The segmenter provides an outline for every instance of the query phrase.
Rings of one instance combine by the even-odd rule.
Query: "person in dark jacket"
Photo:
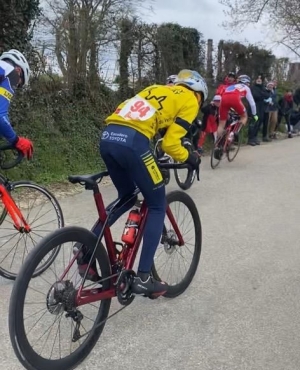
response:
[[[272,84],[272,89],[270,90],[271,92],[272,103],[269,108],[269,137],[272,139],[277,139],[276,134],[275,132],[278,120],[278,107],[277,98],[278,100],[277,93],[277,81],[275,80],[271,82],[268,84]]]
[[[260,128],[263,123],[265,111],[266,103],[265,101],[270,98],[270,92],[266,90],[263,84],[263,76],[259,75],[255,81],[254,85],[251,88],[252,95],[256,104],[258,120],[257,122],[252,122],[249,127],[248,134],[248,145],[254,146],[256,145],[260,145],[260,141],[258,139],[258,133]]]
[[[269,93],[269,98],[265,99],[265,110],[263,120],[263,141],[265,142],[269,142],[273,140],[270,136],[270,113],[271,115],[273,105],[274,105],[272,97],[273,92],[274,84],[273,82],[268,82],[266,86],[265,91]]]
[[[279,108],[279,112],[278,125],[281,123],[282,117],[284,117],[287,125],[288,131],[288,138],[293,138],[292,133],[290,121],[290,116],[293,110],[293,102],[294,104],[293,97],[293,93],[291,90],[287,90],[283,97],[278,101]]]

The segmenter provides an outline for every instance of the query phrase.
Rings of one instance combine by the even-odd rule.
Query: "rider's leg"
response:
[[[222,99],[219,110],[219,122],[217,132],[217,137],[220,138],[224,131],[227,119],[228,119],[228,115],[229,109],[232,107],[230,106],[231,98],[230,100],[231,97],[224,96]]]
[[[149,145],[149,140],[143,135],[132,129],[127,128],[109,127],[108,132],[113,131],[115,138],[117,133],[121,133],[128,136],[127,143],[113,141],[109,141],[109,137],[101,142],[101,153],[106,164],[112,180],[118,191],[119,196],[124,194],[126,185],[126,190],[132,192],[136,183],[141,192],[147,205],[148,213],[143,236],[143,244],[140,261],[138,269],[138,276],[135,280],[132,288],[134,293],[150,295],[155,294],[159,295],[164,293],[167,289],[167,285],[162,282],[155,281],[150,275],[155,253],[161,237],[163,229],[166,207],[165,189],[164,182],[161,172],[158,167]],[[113,159],[118,165],[119,169],[117,173],[117,165],[113,163]]]
[[[162,175],[150,150],[146,151],[136,147],[133,151],[135,157],[132,161],[132,174],[135,182],[141,191],[147,206],[148,212],[143,238],[143,244],[138,269],[138,273],[132,288],[134,293],[138,294],[153,295],[160,295],[166,292],[167,286],[165,283],[154,280],[150,275],[155,253],[160,241],[163,229],[166,208],[165,187]]]
[[[122,198],[133,193],[135,189],[135,185],[129,176],[128,171],[123,167],[120,164],[111,154],[116,152],[121,157],[126,156],[126,147],[119,145],[114,142],[102,142],[100,146],[100,151],[109,173],[112,181],[114,184],[118,192],[118,198]],[[80,251],[77,261],[79,274],[83,277],[87,269],[91,256],[90,250],[86,250],[85,246],[76,243],[73,249],[74,253],[77,253],[79,249]],[[115,213],[109,223],[109,227],[124,213],[133,207],[137,198],[138,197],[133,197],[130,202],[127,203]],[[96,263],[94,260],[88,271],[87,279],[93,281],[98,281],[100,278],[97,272]],[[92,230],[97,236],[101,233],[102,226],[98,220],[93,226]]]
[[[248,121],[248,117],[247,112],[244,112],[244,113],[240,115],[240,121],[242,125],[246,125]]]
[[[114,143],[108,142],[103,142],[100,147],[100,153],[109,173],[111,179],[114,185],[118,192],[118,199],[125,198],[123,197],[129,196],[133,193],[136,187],[127,169],[120,164],[122,157],[128,155],[128,148]],[[109,226],[112,226],[123,214],[129,210],[134,206],[137,199],[137,196],[128,201],[116,212],[114,212],[109,221]],[[114,202],[112,202],[106,208],[107,211]]]
[[[224,131],[226,123],[226,119],[224,120],[222,120],[220,119],[217,131],[217,136],[219,139],[222,135]]]

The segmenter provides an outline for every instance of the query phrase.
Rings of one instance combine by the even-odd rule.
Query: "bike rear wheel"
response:
[[[191,197],[186,193],[179,191],[173,191],[167,194],[167,202],[171,209],[176,222],[180,230],[179,230],[185,242],[185,246],[172,245],[177,236],[171,224],[166,216],[161,242],[157,249],[154,259],[154,264],[152,268],[152,274],[155,279],[167,282],[169,286],[168,292],[163,296],[170,298],[174,298],[183,293],[188,287],[192,281],[198,267],[200,259],[202,243],[202,230],[200,217],[196,206]],[[185,261],[189,256],[191,260],[187,263],[188,267],[186,272],[181,276],[180,280],[172,281],[169,273],[166,278],[164,275],[165,269],[162,272],[160,268],[161,264],[160,257],[166,257],[167,263],[171,262],[171,267],[173,267],[176,258],[184,257],[183,264],[178,264],[177,272],[182,272],[182,268],[186,266]],[[184,221],[180,222],[176,217],[183,216]],[[185,228],[182,222],[187,221],[187,225]],[[191,229],[185,234],[186,229]],[[193,252],[189,249],[193,247]],[[178,215],[175,214],[177,209]],[[190,242],[193,237],[194,241]]]
[[[225,138],[227,134],[227,132],[225,132],[220,140],[219,138],[218,140],[215,144],[214,142],[211,152],[211,161],[210,159],[211,168],[213,169],[217,168],[221,161],[223,156],[223,149]]]
[[[1,240],[0,251],[0,276],[10,280],[15,280],[20,268],[29,252],[38,242],[42,238],[52,231],[64,227],[64,219],[62,210],[58,201],[54,195],[44,187],[28,181],[18,181],[5,184],[7,190],[22,213],[23,216],[31,228],[30,233],[24,233],[20,232],[14,228],[11,218],[4,206],[0,218],[0,236]],[[56,257],[59,251],[59,245],[56,250],[53,250],[40,266],[35,273],[36,276],[44,272],[52,263]]]
[[[242,141],[243,136],[242,133],[242,128],[240,131],[235,134],[235,138],[237,138],[236,142],[230,147],[232,148],[227,148],[226,153],[227,158],[229,162],[232,162],[236,157],[240,149]]]
[[[73,257],[74,270],[73,274],[69,260],[66,261],[67,267],[60,265],[65,263],[65,258],[57,258],[54,266],[50,268],[40,277],[33,278],[36,270],[46,254],[54,250],[60,245],[62,250],[65,243],[78,243],[85,246],[91,250],[95,248],[97,241],[96,235],[84,228],[69,226],[55,231],[42,240],[38,245],[28,256],[15,282],[10,301],[9,312],[9,330],[11,342],[15,353],[22,365],[28,370],[71,370],[78,366],[89,354],[97,342],[104,328],[109,313],[111,298],[100,301],[99,308],[95,306],[97,302],[78,307],[70,308],[76,293],[81,285],[77,285],[77,264]],[[98,271],[101,277],[102,290],[109,289],[111,280],[106,279],[112,274],[106,251],[103,245],[99,243],[95,255]],[[75,332],[76,321],[70,314],[75,313],[80,317],[79,313],[84,313],[82,320],[88,318],[83,325],[80,320],[79,330],[88,332],[76,341]],[[74,331],[70,344],[63,340],[56,345],[56,340],[70,336],[70,329]],[[86,316],[96,307],[96,317],[95,321]],[[27,295],[33,294],[36,301],[31,304],[28,301]],[[29,331],[26,330],[27,324],[36,319],[37,320]],[[29,316],[25,318],[26,304],[28,303]],[[45,340],[52,334],[47,348]],[[78,344],[78,348],[71,353],[72,346]],[[70,253],[69,257],[73,256],[73,246],[71,246]],[[88,289],[95,289],[89,282]],[[92,320],[92,327],[87,331],[87,329]],[[91,283],[99,287],[100,282]],[[52,324],[50,331],[46,324]],[[51,355],[43,355],[48,350]],[[64,280],[61,279],[61,274],[65,274]],[[42,346],[41,353],[36,352]],[[49,276],[51,282],[46,281]],[[43,308],[37,310],[38,305]],[[67,312],[70,316],[66,317]],[[66,351],[67,355],[63,356]]]

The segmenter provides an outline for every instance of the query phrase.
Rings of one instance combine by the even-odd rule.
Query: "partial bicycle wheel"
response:
[[[5,208],[4,207],[2,203],[0,203],[0,226],[1,226],[6,217],[7,213]],[[0,174],[0,184],[5,186],[6,182],[6,178]],[[1,206],[2,204],[2,208]]]
[[[44,187],[28,181],[19,181],[6,184],[6,188],[19,208],[28,224],[30,225],[31,229],[30,233],[20,232],[15,229],[9,214],[2,203],[2,211],[0,229],[0,276],[10,280],[15,280],[16,277],[29,252],[37,245],[38,241],[54,230],[64,227],[64,219],[62,210],[58,201],[52,193]],[[45,259],[34,274],[36,276],[44,272],[52,263],[59,251],[59,245],[57,249],[52,251]]]
[[[210,165],[211,163],[211,168],[214,169],[219,165],[222,159],[223,155],[223,150],[221,144],[218,148],[214,143],[211,152],[211,158]]]
[[[234,141],[232,145],[227,148],[226,153],[227,158],[229,162],[232,162],[236,157],[240,149],[242,141],[243,135],[242,128],[238,133],[234,134]]]
[[[174,171],[175,179],[179,187],[183,190],[187,190],[191,187],[194,182],[196,175],[196,171],[191,172],[187,169],[174,169]],[[183,143],[182,145],[191,152],[193,151],[193,147],[192,143],[190,139],[185,138]]]
[[[202,243],[202,230],[200,218],[197,208],[191,197],[186,193],[179,191],[173,191],[167,194],[167,200],[179,229],[185,242],[185,246],[179,246],[176,242],[177,236],[167,215],[165,220],[164,227],[160,244],[157,249],[154,259],[154,264],[152,268],[153,277],[158,280],[167,282],[170,286],[164,297],[173,298],[183,293],[189,286],[197,270],[200,259]],[[174,279],[172,278],[175,274],[181,275]]]
[[[81,227],[68,226],[64,228],[57,230],[45,237],[29,255],[21,269],[12,291],[9,309],[9,330],[11,342],[15,353],[22,365],[28,370],[68,370],[75,369],[89,354],[97,342],[104,328],[110,310],[111,298],[97,302],[76,306],[77,291],[82,288],[82,296],[85,288],[89,291],[100,289],[106,290],[110,288],[111,270],[106,251],[103,245],[99,244],[95,252],[95,265],[102,280],[97,282],[83,281],[77,270],[77,262],[73,254],[75,244],[83,245],[93,251],[97,243],[97,237],[90,231]],[[60,246],[60,255],[43,275],[33,278],[36,270],[47,254],[56,250]]]
[[[174,173],[176,181],[178,185],[182,190],[186,190],[190,189],[194,182],[196,175],[196,171],[190,172],[188,170],[184,169],[174,169]]]

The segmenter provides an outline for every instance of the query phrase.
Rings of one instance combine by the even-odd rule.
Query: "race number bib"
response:
[[[156,109],[152,106],[144,99],[138,96],[136,96],[131,99],[127,101],[127,102],[124,106],[117,114],[126,120],[132,120],[145,121],[152,117],[156,112]]]

